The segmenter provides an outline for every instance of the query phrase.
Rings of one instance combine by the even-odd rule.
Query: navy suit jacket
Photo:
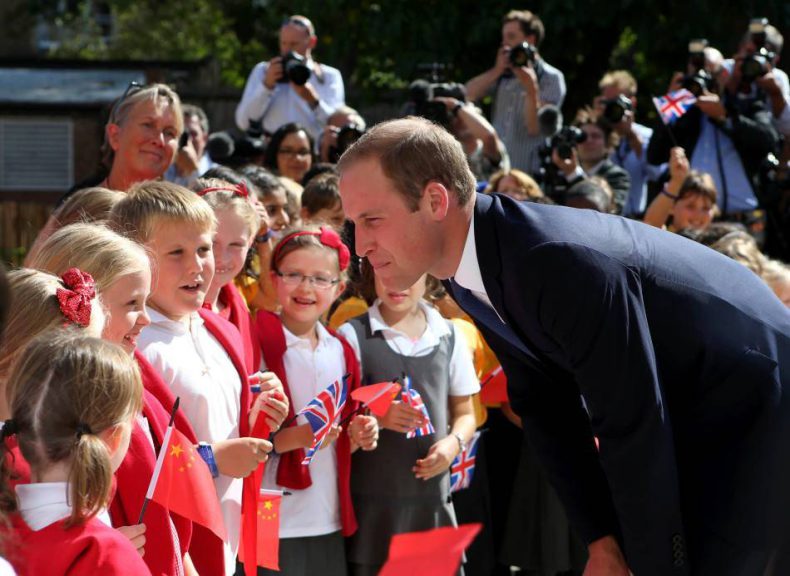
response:
[[[527,437],[533,442],[577,532],[588,543],[610,533],[620,537],[631,569],[638,575],[686,574],[705,561],[697,556],[709,535],[745,548],[769,548],[783,532],[777,523],[790,513],[786,495],[790,402],[782,390],[790,384],[790,313],[761,280],[744,266],[687,239],[631,220],[585,210],[518,202],[499,195],[477,195],[474,216],[476,249],[483,280],[493,306],[517,337],[509,340],[478,318],[474,319],[505,369],[512,406],[523,418]]]

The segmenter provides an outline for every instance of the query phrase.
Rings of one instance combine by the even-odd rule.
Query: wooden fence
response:
[[[32,245],[38,233],[45,224],[54,207],[54,203],[8,201],[4,200],[0,202],[0,260],[8,265],[15,266],[21,265],[28,250]]]

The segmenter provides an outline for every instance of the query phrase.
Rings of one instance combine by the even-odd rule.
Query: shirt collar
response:
[[[283,325],[283,330],[287,348],[294,347],[311,347],[310,339],[308,338],[298,336],[294,334]],[[321,347],[327,344],[330,334],[322,324],[319,321],[316,325],[317,339],[317,348]]]
[[[15,490],[19,498],[20,508],[19,512],[26,524],[34,531],[40,530],[51,524],[71,515],[72,508],[69,502],[69,485],[65,482],[50,482],[46,483],[21,484],[16,486]],[[103,509],[97,517],[109,526],[109,520],[106,513]]]
[[[147,311],[151,321],[151,325],[173,334],[180,335],[188,334],[190,327],[197,327],[203,324],[203,321],[197,312],[191,314],[189,323],[172,320],[161,313],[149,307]]]
[[[486,291],[479,264],[476,248],[474,214],[471,219],[461,259],[458,267],[453,278],[456,283],[465,288],[474,292],[486,293]]]
[[[418,305],[425,315],[428,331],[438,338],[450,333],[449,327],[437,310],[421,299],[418,303]],[[401,335],[405,337],[406,335],[400,331],[393,328],[386,324],[380,312],[380,300],[377,299],[368,311],[371,330],[374,333],[381,331],[388,331],[393,334]]]

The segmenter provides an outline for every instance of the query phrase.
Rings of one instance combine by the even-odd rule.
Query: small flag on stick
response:
[[[477,431],[469,442],[465,450],[460,453],[454,460],[451,465],[450,488],[451,493],[470,487],[476,463],[476,453],[481,432]]]
[[[351,397],[369,409],[374,414],[380,417],[384,417],[387,413],[393,401],[401,390],[401,386],[396,382],[382,382],[384,383],[373,384],[360,387],[351,392]]]
[[[509,401],[507,390],[507,379],[501,366],[499,366],[483,378],[481,382],[480,401],[486,404],[499,404]]]
[[[332,426],[341,413],[345,405],[347,394],[347,387],[344,378],[333,383],[311,400],[296,416],[304,415],[311,427],[314,437],[312,445],[307,451],[302,462],[303,465],[309,465]]]
[[[406,433],[406,438],[412,438],[424,436],[435,433],[427,408],[424,403],[419,392],[412,387],[410,377],[404,376],[404,382],[402,394],[402,402],[422,412],[425,418],[425,423],[421,426]]]

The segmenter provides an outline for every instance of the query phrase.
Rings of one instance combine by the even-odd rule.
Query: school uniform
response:
[[[237,348],[240,338],[236,329],[225,320],[207,310],[192,314],[186,323],[173,321],[154,310],[150,310],[152,324],[143,330],[138,341],[141,353],[157,371],[175,396],[180,397],[180,406],[193,428],[197,439],[210,443],[248,435],[249,389],[242,353]],[[221,475],[214,480],[229,540],[224,545],[224,574],[233,574],[240,538],[243,480]],[[202,563],[215,564],[216,559],[208,558],[205,550],[194,541],[189,553],[200,573],[214,573]],[[250,484],[250,488],[254,499],[256,489]]]
[[[382,319],[378,300],[366,314],[352,320],[339,329],[359,355],[362,385],[372,384],[400,377],[403,372],[410,376],[412,387],[419,392],[428,411],[435,433],[408,439],[405,434],[388,430],[381,430],[377,449],[369,452],[356,451],[352,459],[352,498],[359,522],[359,530],[349,539],[347,553],[354,574],[376,574],[387,558],[391,535],[457,524],[449,492],[449,470],[426,481],[416,479],[412,470],[417,460],[426,457],[431,446],[448,435],[449,425],[448,396],[467,396],[480,390],[469,353],[463,341],[459,343],[457,329],[434,309],[423,302],[419,304],[426,318],[426,329],[419,339],[413,340],[403,333],[389,327]]]
[[[266,469],[263,487],[290,491],[282,500],[280,535],[280,574],[321,574],[325,576],[343,576],[347,572],[343,537],[352,534],[357,527],[350,493],[350,441],[345,422],[343,432],[332,445],[316,452],[309,467],[300,465],[305,450],[294,450],[272,458]],[[358,365],[352,347],[334,332],[317,323],[318,344],[314,349],[309,339],[296,336],[284,327],[276,315],[266,312],[258,312],[256,323],[264,361],[261,368],[275,372],[283,383],[290,402],[291,416],[332,383],[349,374],[347,400],[341,418],[349,417],[355,406],[349,393],[357,387],[359,379]],[[290,425],[297,426],[308,422],[301,416]],[[268,575],[275,572],[259,569],[258,573]]]
[[[261,358],[260,349],[257,345],[257,339],[254,326],[247,303],[234,283],[231,282],[221,287],[217,300],[225,307],[217,313],[223,318],[227,320],[237,328],[241,336],[241,344],[243,348],[245,363],[248,373],[253,374],[259,367]]]
[[[71,514],[71,507],[68,501],[68,484],[64,482],[19,485],[15,488],[19,504],[19,513],[13,516],[13,538],[9,541],[10,547],[8,558],[20,576],[80,576],[88,574],[117,575],[147,575],[151,573],[139,553],[127,538],[111,527],[108,515],[104,512],[80,525],[65,527],[65,521]]]

